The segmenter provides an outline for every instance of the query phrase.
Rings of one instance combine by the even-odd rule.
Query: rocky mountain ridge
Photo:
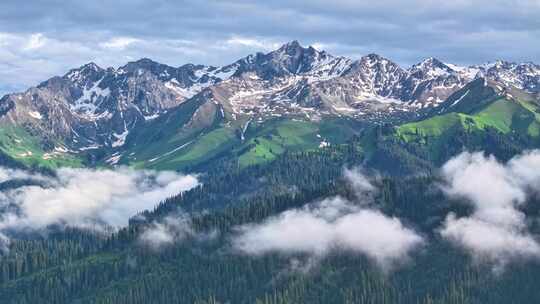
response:
[[[164,65],[145,58],[125,65],[117,69],[111,68],[104,69],[93,63],[71,70],[63,76],[52,78],[22,93],[9,94],[0,99],[0,123],[22,127],[41,137],[47,149],[61,148],[73,151],[106,148],[113,149],[123,147],[130,132],[169,112],[175,111],[190,99],[202,100],[201,107],[216,107],[225,121],[245,119],[262,121],[269,118],[292,116],[310,120],[318,120],[327,115],[377,122],[395,119],[412,119],[423,111],[437,106],[475,79],[486,78],[495,86],[521,90],[538,98],[540,91],[540,66],[532,63],[512,63],[500,61],[492,64],[464,67],[444,63],[434,58],[429,58],[407,69],[401,67],[390,60],[375,54],[369,54],[357,60],[334,56],[311,47],[303,47],[295,40],[267,54],[259,53],[250,55],[224,67],[187,64],[179,67]]]

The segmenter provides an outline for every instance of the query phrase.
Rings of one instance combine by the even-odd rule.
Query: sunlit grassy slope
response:
[[[269,122],[259,126],[255,126],[250,139],[237,150],[239,165],[243,167],[250,165],[262,163],[273,160],[278,156],[286,151],[307,151],[319,148],[331,143],[342,143],[360,130],[351,122],[347,120],[333,119],[317,122],[297,120],[278,120]]]
[[[60,149],[46,152],[42,147],[38,138],[28,133],[25,129],[11,125],[2,124],[0,127],[0,149],[1,151],[15,160],[27,166],[36,166],[54,168],[66,166],[74,167],[78,167],[82,165],[81,159]],[[61,147],[60,143],[57,147]]]
[[[124,163],[132,166],[159,169],[172,169],[176,170],[203,166],[215,159],[223,158],[237,160],[240,167],[268,162],[287,151],[306,151],[316,149],[331,143],[342,143],[360,130],[353,121],[342,119],[329,119],[316,122],[299,119],[277,119],[260,122],[249,122],[245,119],[231,122],[224,122],[217,118],[213,123],[193,131],[188,136],[183,128],[179,128],[176,133],[168,134],[153,142],[149,141],[145,144],[136,144],[128,153]]]
[[[539,136],[540,124],[540,116],[536,113],[537,107],[533,104],[510,100],[503,98],[499,98],[480,110],[476,112],[468,114],[453,112],[435,116],[418,122],[409,123],[402,125],[397,128],[397,133],[399,137],[407,142],[413,140],[417,141],[422,140],[436,139],[446,134],[460,129],[471,132],[486,130],[487,126],[493,128],[504,134],[514,132],[534,137]]]

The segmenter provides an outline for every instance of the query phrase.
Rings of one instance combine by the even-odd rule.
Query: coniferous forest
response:
[[[368,160],[357,136],[347,143],[309,152],[286,153],[269,164],[239,169],[230,158],[223,158],[201,178],[201,186],[164,200],[153,209],[132,218],[127,228],[102,232],[58,226],[49,227],[46,234],[25,233],[13,238],[0,261],[0,297],[3,303],[533,303],[539,301],[535,280],[540,274],[540,265],[533,261],[513,261],[498,272],[492,264],[475,261],[466,251],[442,239],[437,230],[449,212],[466,215],[471,212],[469,207],[445,196],[438,185],[440,181],[437,162],[455,153],[448,149],[448,155],[439,160],[424,159],[417,146],[378,140],[377,157]],[[354,189],[343,177],[344,168],[363,167],[378,190],[373,198],[372,207],[390,216],[395,216],[421,234],[425,241],[422,247],[390,269],[382,269],[367,255],[337,250],[318,258],[301,252],[289,254],[276,252],[260,255],[241,254],[232,247],[232,239],[240,225],[262,222],[269,217],[330,197],[338,196],[354,201]],[[179,240],[156,249],[142,242],[140,237],[146,228],[172,215],[186,217],[192,231]],[[459,136],[461,140],[474,146],[493,141],[506,142],[491,152],[503,159],[513,155],[520,139],[494,136],[481,139]],[[539,212],[538,204],[533,197],[522,211],[534,218]],[[384,130],[377,128],[368,132],[383,137]],[[535,232],[538,226],[532,223],[530,231]],[[1,187],[15,187],[6,183]]]

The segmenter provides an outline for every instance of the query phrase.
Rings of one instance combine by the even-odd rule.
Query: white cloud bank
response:
[[[540,189],[540,151],[534,150],[515,157],[506,164],[499,163],[493,156],[486,157],[481,153],[463,153],[447,162],[442,169],[442,173],[445,183],[443,190],[452,197],[465,199],[475,209],[469,217],[457,218],[453,213],[448,216],[440,232],[443,237],[468,250],[475,259],[495,263],[498,270],[514,258],[525,258],[540,257],[540,245],[528,230],[525,215],[518,208],[525,203],[528,195],[535,189]]]
[[[0,220],[0,230],[9,229],[40,229],[52,224],[63,224],[74,227],[98,227],[102,224],[115,227],[127,225],[129,218],[141,211],[153,208],[158,203],[167,198],[192,188],[198,185],[197,177],[189,175],[183,175],[172,172],[160,172],[122,168],[114,170],[103,170],[62,168],[56,171],[56,178],[45,178],[41,176],[37,176],[41,181],[45,181],[44,186],[26,186],[8,191],[0,195],[0,206],[6,206],[11,203],[17,206],[18,212],[10,212],[3,214]],[[19,170],[0,169],[0,180],[5,179],[28,178],[29,174]]]
[[[260,255],[272,252],[277,252],[287,254],[305,254],[318,257],[322,257],[334,250],[346,251],[365,255],[375,261],[385,271],[407,259],[412,250],[416,248],[424,242],[421,236],[403,225],[398,218],[386,216],[381,211],[366,208],[363,201],[356,205],[340,197],[334,197],[315,204],[309,205],[303,208],[290,210],[269,218],[259,224],[249,224],[238,227],[238,234],[233,240],[233,247],[243,253],[254,255]],[[358,171],[345,171],[345,176],[355,188],[355,193],[361,193],[360,197],[365,197],[367,191],[375,191],[375,187]]]

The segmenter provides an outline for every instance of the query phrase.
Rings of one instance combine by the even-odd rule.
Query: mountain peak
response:
[[[266,54],[258,53],[255,55],[250,55],[236,62],[238,68],[234,75],[238,76],[248,72],[254,72],[263,79],[267,80],[288,75],[297,74],[303,74],[311,72],[316,69],[322,68],[321,65],[327,64],[334,57],[323,51],[319,51],[312,47],[304,48],[296,39],[283,45],[277,49]]]
[[[92,62],[90,62],[79,67],[71,70],[63,76],[66,78],[72,81],[73,82],[78,82],[82,80],[82,79],[91,78],[95,78],[97,74],[98,75],[105,71],[103,68],[99,67],[96,63]]]
[[[397,64],[390,60],[386,58],[374,53],[370,53],[370,54],[363,56],[358,62],[362,65],[367,65],[371,67],[373,67],[377,65],[386,65],[395,66],[396,68],[400,67]]]
[[[286,43],[281,46],[278,50],[285,50],[296,49],[303,48],[299,42],[298,40],[293,40],[291,41]]]
[[[83,73],[93,73],[103,71],[104,69],[99,66],[95,63],[93,62],[89,62],[77,68],[75,68],[69,71],[68,74],[70,74],[74,72]]]
[[[134,63],[141,64],[159,64],[159,63],[149,58],[145,57],[143,57],[136,61],[134,61]]]
[[[445,64],[441,61],[438,59],[434,57],[429,57],[427,58],[421,63],[434,65],[441,66],[445,66]]]
[[[120,71],[131,72],[135,72],[141,70],[146,70],[151,72],[155,74],[159,74],[165,70],[173,70],[174,68],[164,64],[160,63],[148,58],[141,58],[140,60],[134,61],[129,62],[118,70]]]
[[[345,73],[350,75],[380,73],[395,73],[399,74],[403,73],[401,67],[392,61],[379,55],[374,53],[370,53],[353,62],[350,67]]]
[[[507,69],[511,68],[516,65],[515,63],[507,61],[500,59],[498,59],[493,62],[489,62],[479,66],[487,70],[494,68],[495,69]]]
[[[293,41],[287,43],[283,45],[278,49],[274,51],[269,53],[269,55],[270,55],[277,58],[278,59],[290,56],[301,56],[307,49],[301,46],[299,42],[297,40],[293,40]]]
[[[378,62],[386,61],[390,62],[392,61],[382,56],[375,53],[371,53],[364,56],[360,59],[361,61]]]
[[[414,73],[419,73],[423,75],[428,77],[435,78],[441,76],[448,75],[457,72],[449,66],[438,59],[434,57],[429,57],[418,63],[414,65],[409,70]]]
[[[449,67],[444,63],[438,59],[434,57],[428,57],[419,63],[414,65],[413,68],[424,69],[430,69],[437,68],[448,69]]]
[[[90,69],[96,71],[103,70],[102,68],[95,63],[94,62],[90,62],[80,67],[79,69],[83,70]]]
[[[135,66],[144,68],[147,67],[161,65],[163,65],[149,58],[144,57],[135,61],[128,62],[126,65],[127,66]]]

